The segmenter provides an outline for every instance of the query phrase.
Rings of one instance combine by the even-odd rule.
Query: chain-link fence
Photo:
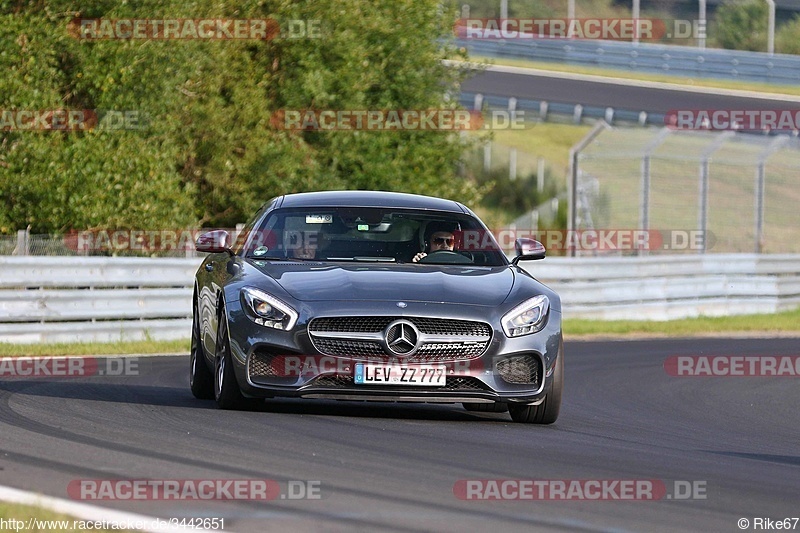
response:
[[[138,242],[130,237],[138,232],[121,231],[70,233],[65,235],[33,234],[26,230],[20,230],[14,235],[0,235],[0,256],[107,256],[130,257],[194,257],[199,256],[194,248],[194,237],[198,230],[188,230],[179,233],[187,238],[174,237],[163,247],[159,240],[152,243]],[[164,232],[154,232],[159,234]],[[167,232],[173,234],[177,232]]]
[[[766,135],[729,132],[689,131],[650,128],[642,129],[604,128],[576,153],[570,179],[573,191],[569,217],[572,229],[636,229],[658,231],[663,235],[696,235],[698,246],[672,246],[668,236],[660,248],[670,253],[683,252],[740,253],[799,253],[800,246],[800,139],[789,135]]]

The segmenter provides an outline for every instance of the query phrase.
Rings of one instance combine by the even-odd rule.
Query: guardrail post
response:
[[[600,120],[588,134],[570,149],[570,159],[568,181],[568,231],[571,235],[572,231],[576,230],[577,216],[577,185],[579,169],[579,155],[601,132],[611,127],[605,121]],[[573,239],[567,238],[567,255],[571,257],[575,257],[576,252]]]
[[[573,121],[577,124],[580,124],[582,118],[583,106],[580,104],[576,104],[574,107],[573,117]]]

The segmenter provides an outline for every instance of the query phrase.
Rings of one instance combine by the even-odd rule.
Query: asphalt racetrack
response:
[[[107,500],[83,502],[150,516],[225,518],[224,531],[740,531],[739,519],[748,519],[748,531],[761,520],[800,517],[800,381],[799,377],[678,377],[669,375],[664,362],[674,355],[733,356],[798,356],[800,339],[721,339],[566,342],[565,394],[560,419],[552,426],[513,424],[507,414],[469,413],[459,405],[363,403],[314,400],[271,400],[249,412],[218,411],[212,402],[195,400],[188,390],[188,357],[139,357],[137,375],[70,378],[2,378],[0,388],[0,484],[73,500],[79,480],[273,480],[279,489],[270,500],[208,501]],[[502,486],[506,497],[516,497],[512,485],[520,480],[539,480],[548,499],[481,500],[473,498],[493,495],[491,482],[481,480],[513,481]],[[616,500],[626,482],[635,484],[657,499]],[[567,499],[559,496],[558,487],[585,490]],[[607,488],[598,500],[595,485]],[[468,481],[472,499],[463,499]]]

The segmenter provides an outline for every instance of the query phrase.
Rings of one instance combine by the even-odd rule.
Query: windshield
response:
[[[272,212],[250,237],[245,255],[250,258],[281,260],[346,261],[494,266],[504,265],[508,262],[493,237],[477,219],[468,215],[443,212],[389,208],[326,208],[280,209]]]

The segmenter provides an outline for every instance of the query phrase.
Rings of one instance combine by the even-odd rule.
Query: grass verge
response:
[[[101,343],[69,343],[47,344],[22,344],[0,343],[0,356],[6,357],[10,356],[99,355],[146,354],[178,353],[183,354],[189,354],[190,344],[188,338],[184,340],[164,341],[147,340],[143,341]]]
[[[504,58],[497,58],[478,56],[471,56],[470,61],[485,63],[492,65],[500,65],[531,68],[557,72],[563,72],[644,81],[666,83],[698,87],[715,88],[800,96],[800,87],[791,85],[783,85],[764,83],[736,81],[663,75],[653,73],[633,72],[595,67],[590,67]]]
[[[797,333],[800,337],[800,308],[794,310],[773,314],[744,315],[725,317],[703,317],[665,321],[634,321],[630,320],[612,321],[604,321],[577,319],[566,319],[563,325],[564,335],[568,338],[592,335],[614,336],[661,335],[671,337],[678,337],[714,334],[725,334],[740,335],[748,333],[758,334]]]

